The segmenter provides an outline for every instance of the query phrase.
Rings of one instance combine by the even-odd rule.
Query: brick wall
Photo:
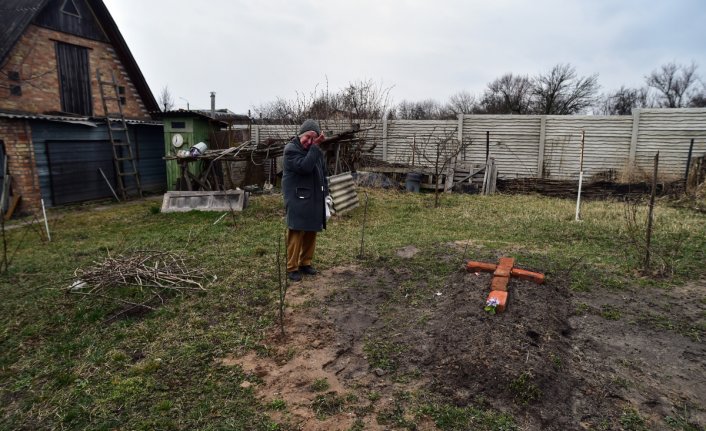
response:
[[[8,171],[12,178],[11,188],[14,195],[21,194],[20,206],[16,209],[16,213],[34,213],[39,212],[41,195],[32,144],[30,125],[24,120],[4,119],[0,117],[0,138],[4,143],[6,154],[8,158]]]
[[[96,69],[100,68],[106,79],[109,79],[110,71],[114,71],[119,84],[126,87],[126,105],[122,106],[126,117],[138,119],[149,119],[149,115],[127,73],[110,44],[83,38],[36,26],[30,25],[9,55],[9,59],[0,70],[0,109],[12,110],[35,113],[44,113],[48,111],[61,111],[61,106],[55,45],[57,41],[89,48],[89,72],[91,76],[94,117],[104,115],[96,75]],[[11,95],[11,86],[21,85],[21,95]],[[13,80],[8,76],[10,72],[19,72],[19,81]],[[110,112],[117,112],[117,106],[109,106]]]

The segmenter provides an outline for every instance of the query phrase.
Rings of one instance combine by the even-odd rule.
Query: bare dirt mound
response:
[[[698,301],[683,310],[682,320],[666,323],[657,311],[674,306],[684,292],[640,292],[639,300],[625,301],[633,292],[570,293],[563,281],[549,279],[544,286],[521,280],[511,280],[508,311],[494,316],[482,310],[492,276],[456,270],[439,280],[415,273],[412,262],[378,262],[373,269],[362,266],[337,267],[289,287],[285,339],[273,332],[269,354],[224,359],[229,365],[238,364],[251,375],[256,393],[273,406],[272,417],[291,429],[319,430],[376,429],[437,429],[422,407],[431,403],[478,408],[512,415],[520,430],[622,429],[668,429],[679,424],[697,429],[703,422],[705,350],[694,322],[704,318],[704,303]],[[609,312],[623,304],[619,318]],[[286,405],[286,409],[277,410],[278,403]]]
[[[449,397],[458,405],[485,401],[498,410],[508,410],[524,414],[529,424],[534,424],[541,429],[569,429],[572,422],[570,403],[574,384],[569,357],[571,331],[568,321],[572,304],[565,286],[544,285],[540,286],[527,281],[512,280],[510,284],[510,297],[507,312],[492,316],[482,308],[489,289],[491,276],[460,273],[454,276],[446,291],[440,297],[428,322],[417,337],[410,334],[409,344],[416,340],[410,356],[411,362],[432,378],[431,388]]]

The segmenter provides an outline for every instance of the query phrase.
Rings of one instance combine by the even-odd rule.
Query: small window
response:
[[[8,75],[8,79],[12,81],[19,81],[20,79],[20,73],[17,71],[9,71],[7,77]]]
[[[10,92],[12,96],[21,96],[22,94],[22,90],[20,85],[11,85],[10,88]]]
[[[186,127],[185,122],[181,121],[172,121],[171,124],[171,128],[174,129],[185,129]]]
[[[80,12],[79,11],[76,5],[73,0],[65,0],[63,5],[61,9],[62,12],[66,14],[81,18]]]
[[[118,86],[118,91],[120,98],[120,104],[122,105],[126,105],[125,88],[124,86]]]

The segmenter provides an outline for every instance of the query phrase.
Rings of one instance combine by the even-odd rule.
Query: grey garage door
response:
[[[46,141],[46,146],[48,161],[53,204],[58,205],[95,199],[107,198],[113,195],[99,172],[99,168],[103,170],[111,184],[115,188],[115,176],[111,144],[105,141]]]

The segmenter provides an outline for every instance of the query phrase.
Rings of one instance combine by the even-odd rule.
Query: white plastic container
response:
[[[200,142],[195,145],[191,147],[189,151],[192,156],[199,156],[204,154],[208,147],[207,146],[204,142]]]

